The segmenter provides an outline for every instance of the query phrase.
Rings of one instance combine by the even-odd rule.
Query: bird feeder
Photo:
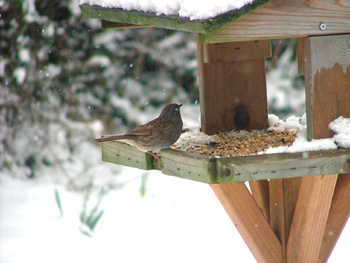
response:
[[[85,5],[80,6],[84,16],[102,20],[102,28],[129,28],[150,26],[197,33],[198,62],[199,66],[201,122],[202,130],[208,134],[235,129],[253,130],[267,128],[268,122],[266,87],[265,58],[271,56],[271,39],[298,38],[298,55],[299,73],[305,77],[308,140],[332,137],[327,124],[339,116],[350,117],[350,6],[347,1],[265,0],[256,0],[241,8],[210,19],[198,20],[142,12]],[[222,158],[209,157],[171,149],[161,150],[162,164],[153,162],[152,157],[128,145],[116,142],[107,142],[102,144],[103,161],[145,169],[157,169],[167,174],[202,182],[209,183],[251,251],[258,262],[326,262],[330,255],[350,215],[350,149],[323,151],[304,153],[290,153]],[[249,181],[251,192],[247,188],[242,181]]]

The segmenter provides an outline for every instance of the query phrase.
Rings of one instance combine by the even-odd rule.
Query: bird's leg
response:
[[[155,158],[161,162],[161,158],[154,153],[150,151],[147,152],[150,154]]]

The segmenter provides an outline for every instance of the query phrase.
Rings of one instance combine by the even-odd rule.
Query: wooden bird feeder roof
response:
[[[192,20],[189,18],[171,15],[172,16],[162,15],[158,15],[154,13],[140,11],[126,10],[118,8],[105,8],[97,6],[81,5],[80,7],[84,16],[91,18],[99,19],[104,21],[103,24],[106,28],[110,27],[117,28],[151,26],[162,28],[206,34],[214,32],[225,25],[249,13],[258,7],[272,0],[256,0],[249,4],[248,4],[239,9],[233,10],[211,18],[199,20]],[[109,23],[105,21],[115,22],[116,23]]]
[[[242,8],[225,13],[212,18],[201,20],[193,20],[177,16],[156,15],[155,13],[149,13],[138,11],[129,11],[117,8],[104,8],[97,6],[81,5],[80,7],[82,12],[85,17],[101,20],[103,28],[117,28],[154,27],[199,33],[201,43],[211,43],[248,40],[257,39],[271,39],[303,37],[313,35],[319,35],[342,34],[350,32],[350,4],[346,1],[326,1],[322,0],[310,1],[301,0],[287,1],[256,0],[249,4],[242,7]]]

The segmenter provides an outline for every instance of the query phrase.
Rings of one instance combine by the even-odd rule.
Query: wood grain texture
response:
[[[298,68],[298,75],[304,75],[305,73],[305,67],[304,63],[305,59],[304,60],[305,51],[304,53],[305,48],[305,44],[306,38],[304,37],[297,39],[297,50]]]
[[[276,179],[270,180],[270,225],[273,230],[281,242],[283,262],[287,262],[286,248],[291,226],[295,208],[299,192],[302,177],[296,177],[298,178],[280,179]]]
[[[350,173],[349,169],[350,149],[338,149],[340,150],[321,151],[317,152],[281,154],[273,154],[238,157],[219,158],[216,160],[217,174],[217,182],[247,181],[256,180],[299,177],[309,175],[315,175],[341,173]]]
[[[350,149],[343,149],[328,151],[322,151],[305,153],[283,154],[276,154],[222,158],[218,158],[205,156],[172,149],[165,149],[160,152],[162,163],[158,161],[154,161],[152,156],[140,151],[136,148],[121,142],[102,142],[102,157],[103,161],[137,168],[145,170],[154,169],[159,170],[166,174],[201,182],[213,184],[218,183],[250,181],[305,176],[317,174],[344,173],[350,173]],[[264,195],[258,198],[266,198],[267,192],[258,194]],[[262,206],[267,206],[262,202]]]
[[[203,45],[198,42],[197,46],[198,50],[199,72],[200,95],[201,113],[201,124],[203,132],[210,134],[214,134],[220,131],[225,131],[234,129],[239,130],[243,129],[248,130],[265,128],[268,126],[267,113],[266,79],[265,62],[264,58],[245,60],[234,60],[234,56],[229,54],[230,48],[226,46],[225,49],[227,54],[230,58],[231,62],[221,62],[213,61],[205,64],[204,57]],[[215,45],[206,51],[208,57],[214,57],[210,53],[215,53],[216,49],[220,49],[220,45]],[[242,52],[249,52],[249,48],[245,48]],[[252,45],[257,46],[248,42],[244,45]],[[243,55],[249,57],[249,53]],[[220,57],[225,55],[221,53]],[[235,45],[231,47],[234,49]]]
[[[273,0],[245,16],[221,28],[217,31],[213,33],[200,35],[200,41],[203,43],[210,43],[264,39],[270,39],[291,38],[304,37],[314,35],[326,35],[350,33],[350,1],[346,0],[340,1],[318,0],[308,1],[310,0]],[[320,27],[321,22],[326,25],[326,29],[322,31]]]
[[[271,40],[261,40],[263,41],[255,40],[257,41],[243,42],[221,43],[211,44],[207,44],[203,45],[203,49],[204,63],[221,62],[229,62],[242,60],[259,59],[264,59],[272,56],[271,47]]]
[[[318,260],[319,263],[327,262],[334,248],[339,237],[349,218],[350,214],[350,174],[344,174],[338,175],[338,179],[336,185],[332,202],[325,230]]]
[[[216,170],[215,159],[210,158],[206,156],[199,155],[190,153],[185,154],[181,151],[176,151],[169,149],[165,149],[160,152],[162,163],[161,171],[165,174],[188,179],[195,181],[208,183],[216,181]]]
[[[308,140],[332,137],[333,133],[328,128],[328,124],[339,116],[350,117],[350,35],[341,35],[337,36],[309,37],[305,40],[304,51],[304,57],[306,96],[306,103],[308,136]]]
[[[126,166],[147,170],[155,169],[157,168],[153,163],[153,156],[139,150],[137,148],[121,142],[115,142],[111,141],[109,142],[105,142],[101,143],[102,147],[102,161],[125,165]]]
[[[280,263],[282,259],[281,248],[281,244],[270,227],[266,219],[263,215],[246,187],[243,183],[228,183],[224,184],[210,185],[233,222],[252,253],[258,262],[263,263],[263,262],[270,263],[276,262]]]
[[[249,184],[252,195],[256,203],[268,222],[269,222],[270,218],[270,212],[269,191],[269,182],[266,180],[261,180],[257,181],[249,181]]]
[[[304,263],[317,262],[318,257],[323,239],[324,233],[329,212],[337,179],[337,174],[332,175],[308,177],[303,177],[300,188],[297,203],[295,209],[287,246],[287,263]]]

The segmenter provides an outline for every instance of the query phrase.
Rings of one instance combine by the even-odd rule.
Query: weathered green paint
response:
[[[293,153],[269,154],[221,158],[209,157],[177,150],[169,149],[162,150],[160,154],[162,162],[157,161],[150,155],[140,151],[133,147],[123,143],[117,142],[102,142],[103,160],[105,161],[146,170],[160,170],[165,174],[211,184],[216,183],[236,182],[269,179],[287,178],[314,175],[337,174],[350,173],[350,149],[342,149],[326,151],[320,151],[304,153]]]
[[[320,151],[301,153],[290,153],[270,154],[256,155],[241,157],[221,158],[217,160],[217,167],[218,177],[225,181],[248,181],[268,179],[288,178],[312,175],[341,174],[350,172],[350,149],[337,149],[339,150]],[[226,179],[228,174],[230,174],[230,178]]]
[[[192,22],[188,19],[184,19],[174,16],[163,16],[165,15],[157,16],[152,13],[139,12],[135,11],[127,11],[120,9],[109,9],[100,7],[92,6],[82,5],[80,6],[83,16],[90,18],[97,19],[115,22],[132,24],[136,25],[151,26],[156,26],[162,28],[193,32],[205,32],[202,25],[202,22],[198,21],[194,21]]]
[[[161,151],[162,171],[165,174],[171,175],[188,179],[201,182],[210,183],[216,183],[216,174],[215,163],[214,159],[204,156],[196,154],[187,153],[184,155],[182,151],[178,151],[170,149],[165,150]]]
[[[239,9],[222,14],[213,18],[202,20],[191,20],[188,18],[182,18],[178,16],[170,16],[160,15],[158,16],[154,13],[149,13],[137,11],[127,11],[117,8],[109,9],[96,6],[80,5],[83,16],[90,18],[129,24],[147,26],[153,26],[161,28],[199,33],[203,33],[205,34],[214,32],[223,26],[249,13],[258,7],[272,0],[257,0],[250,4],[249,4]]]
[[[127,144],[119,142],[115,142],[111,141],[113,142],[108,142],[102,143],[102,160],[108,162],[141,169],[145,170],[149,170],[156,169],[153,160],[153,156],[144,152],[140,151],[136,148]]]
[[[122,23],[109,21],[103,20],[101,20],[101,26],[102,28],[107,30],[110,29],[120,29],[135,28],[139,28],[154,27],[152,26],[134,25],[132,24]]]

